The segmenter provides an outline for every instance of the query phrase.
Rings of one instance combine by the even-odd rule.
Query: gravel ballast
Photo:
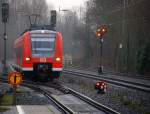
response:
[[[28,88],[24,87],[20,87],[18,90],[17,95],[17,105],[44,105],[49,104],[49,101],[43,94],[39,93],[38,92]]]
[[[93,80],[81,77],[77,77],[67,74],[63,74],[59,81],[60,81],[67,86],[89,97],[96,101],[113,109],[121,113],[122,114],[150,114],[150,94],[148,93],[143,92],[127,88],[119,87],[111,84],[107,84],[107,90],[106,94],[97,94],[97,92],[94,88],[94,84],[95,84],[97,80]]]

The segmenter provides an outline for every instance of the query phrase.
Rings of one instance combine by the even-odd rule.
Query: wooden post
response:
[[[14,79],[13,92],[13,104],[16,105],[16,91],[17,87],[16,82],[16,78],[17,76],[15,74]]]
[[[16,105],[16,93],[17,85],[13,85],[13,105]]]

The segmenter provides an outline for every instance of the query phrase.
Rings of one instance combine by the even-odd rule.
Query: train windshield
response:
[[[36,37],[33,37],[33,34],[31,37],[32,51],[32,56],[35,57],[52,57],[54,53],[55,41],[55,37],[52,37],[52,35],[49,35],[49,37],[43,37],[42,35],[38,35],[38,38],[36,34]]]

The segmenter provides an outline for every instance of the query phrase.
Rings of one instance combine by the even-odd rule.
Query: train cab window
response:
[[[32,56],[35,57],[49,57],[53,56],[54,52],[55,42],[55,38],[53,37],[45,37],[47,38],[43,37],[31,37],[32,52]]]

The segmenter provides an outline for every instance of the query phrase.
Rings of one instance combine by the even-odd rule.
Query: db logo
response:
[[[46,62],[46,58],[40,58],[40,62]]]

